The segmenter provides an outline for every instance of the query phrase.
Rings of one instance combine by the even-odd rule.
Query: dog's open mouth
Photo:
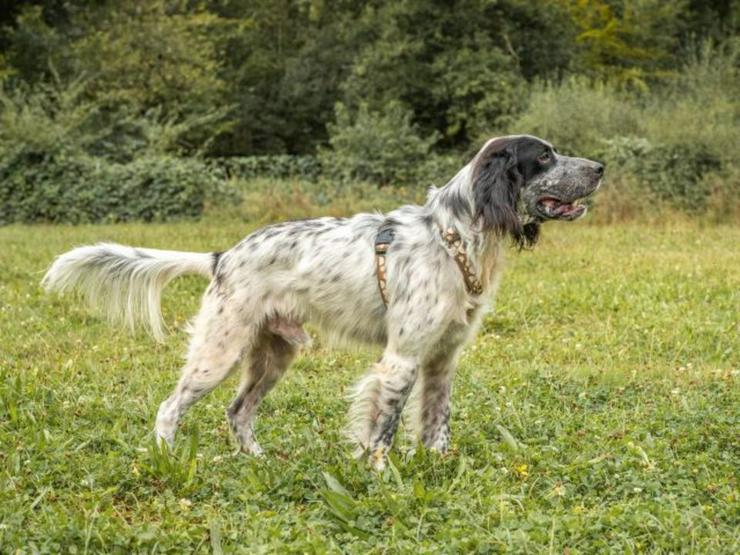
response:
[[[583,215],[586,210],[586,206],[581,203],[581,198],[571,202],[563,201],[553,197],[543,197],[537,201],[538,208],[547,218],[554,219],[558,219],[573,220]]]

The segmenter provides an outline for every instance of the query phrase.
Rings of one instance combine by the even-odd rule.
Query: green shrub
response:
[[[438,137],[434,134],[426,138],[420,138],[411,122],[411,112],[397,102],[391,102],[380,112],[373,112],[363,103],[353,115],[342,103],[336,106],[336,123],[328,125],[331,149],[321,149],[318,157],[327,176],[343,182],[358,181],[374,183],[379,185],[415,183],[422,171],[422,167],[429,157],[430,149]]]
[[[642,115],[637,105],[631,98],[607,83],[595,83],[585,77],[572,77],[558,84],[544,83],[536,84],[531,93],[528,107],[508,129],[509,133],[524,133],[536,135],[550,141],[562,152],[587,157],[596,155],[603,147],[604,138],[619,136],[632,136],[640,134],[640,119]]]
[[[201,161],[163,156],[141,158],[125,165],[83,156],[64,156],[45,157],[27,153],[12,159],[0,160],[0,225],[12,223],[51,222],[78,223],[140,221],[160,221],[199,217],[208,198],[222,199],[234,195]]]
[[[345,189],[350,186],[350,181],[356,184],[357,180],[346,179],[332,171],[325,172],[318,157],[306,155],[261,155],[259,156],[219,158],[210,158],[205,161],[215,174],[219,177],[244,181],[265,179],[272,180],[283,180],[289,188],[294,181],[315,182],[323,181],[331,187],[331,181]],[[414,181],[407,183],[411,186],[425,187],[431,185],[441,186],[447,183],[464,164],[463,159],[456,155],[429,154],[418,161],[414,171]],[[322,186],[315,189],[322,191],[327,187]]]
[[[469,160],[463,156],[451,154],[447,155],[437,154],[431,154],[419,165],[417,181],[411,185],[425,188],[431,186],[442,187],[456,175],[456,174]]]
[[[675,207],[689,211],[701,210],[705,208],[711,191],[703,179],[707,173],[717,171],[721,168],[720,160],[710,152],[707,147],[699,143],[690,143],[674,145],[654,144],[645,139],[624,137],[620,137],[606,141],[602,156],[607,162],[607,167],[614,166],[619,172],[631,174],[638,178],[645,188],[661,200],[667,202]]]
[[[260,156],[217,158],[208,159],[208,165],[218,171],[223,172],[225,176],[241,179],[269,178],[278,179],[294,179],[317,180],[321,174],[321,164],[316,156],[274,155]]]
[[[740,136],[738,121],[740,102],[737,91],[740,86],[740,40],[729,43],[721,49],[706,44],[688,61],[687,65],[662,87],[657,87],[648,94],[628,93],[609,82],[598,82],[582,77],[572,77],[559,83],[538,83],[532,89],[527,107],[505,131],[512,133],[531,133],[549,139],[561,150],[588,156],[603,148],[604,140],[616,137],[644,137],[652,143],[669,145],[701,143],[717,158],[729,163],[736,157],[729,145],[738,143]]]
[[[16,83],[0,82],[0,157],[15,155],[23,151],[40,153],[45,156],[61,152],[77,155],[89,155],[119,162],[128,162],[140,156],[194,154],[194,148],[186,146],[185,137],[189,134],[203,132],[202,128],[213,123],[220,114],[190,115],[178,118],[167,116],[161,107],[141,112],[122,104],[114,109],[90,98],[86,93],[89,83],[82,78],[66,83],[58,81],[48,84],[41,83],[31,87]]]
[[[165,119],[155,110],[143,115],[128,115],[121,111],[113,113],[85,97],[83,80],[65,84],[40,85],[35,88],[0,86],[0,225],[16,222],[101,222],[134,220],[153,221],[198,217],[207,201],[220,202],[236,198],[224,179],[197,158],[181,159],[171,153],[179,151],[178,138],[195,120],[177,122]]]
[[[30,155],[32,159],[38,156],[47,156],[62,152],[69,153],[82,153],[93,147],[100,139],[104,132],[98,129],[97,123],[100,112],[100,106],[84,97],[84,81],[78,80],[63,86],[56,84],[40,84],[33,88],[21,85],[11,86],[6,83],[0,83],[0,158],[5,159],[17,157],[23,158],[24,153],[35,153]]]

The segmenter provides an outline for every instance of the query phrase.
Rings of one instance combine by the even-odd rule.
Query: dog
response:
[[[442,189],[431,188],[425,205],[406,205],[385,215],[364,213],[347,218],[322,218],[280,223],[257,230],[226,252],[200,253],[170,251],[105,244],[76,248],[56,258],[41,283],[49,290],[80,289],[92,304],[104,304],[110,316],[133,325],[144,322],[158,339],[163,338],[160,295],[169,280],[186,273],[202,274],[210,279],[200,310],[191,325],[191,340],[180,379],[170,397],[160,403],[154,431],[159,442],[173,443],[178,423],[189,408],[236,370],[242,377],[238,392],[225,414],[243,453],[262,454],[252,426],[259,403],[284,374],[300,347],[311,340],[302,325],[309,321],[334,337],[384,346],[382,357],[354,387],[347,431],[359,454],[367,453],[372,468],[383,469],[403,410],[412,388],[418,391],[420,406],[416,430],[424,447],[444,453],[450,446],[450,401],[452,381],[461,348],[474,336],[499,284],[507,237],[522,248],[535,245],[543,221],[577,219],[587,211],[580,201],[600,187],[605,165],[595,161],[561,155],[550,143],[530,135],[493,137]]]

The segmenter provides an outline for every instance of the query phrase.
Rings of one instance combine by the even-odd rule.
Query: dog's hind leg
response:
[[[280,379],[293,359],[298,349],[296,342],[292,341],[294,334],[279,335],[273,331],[275,326],[268,325],[260,334],[258,340],[250,353],[245,356],[246,370],[238,393],[226,411],[228,422],[242,452],[259,456],[263,452],[255,437],[253,428],[255,413],[261,401]]]
[[[178,383],[171,396],[161,403],[156,419],[155,432],[159,442],[164,441],[171,445],[181,418],[191,406],[221,383],[237,367],[258,336],[258,327],[246,324],[228,310],[226,304],[207,294],[203,306],[194,323],[194,330],[185,364]]]

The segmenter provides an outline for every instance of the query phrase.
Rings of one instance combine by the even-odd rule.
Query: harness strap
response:
[[[383,224],[375,240],[375,251],[376,275],[380,294],[384,304],[387,308],[388,304],[387,282],[386,275],[386,262],[385,257],[389,247],[394,237],[394,230],[389,226]]]
[[[457,231],[453,228],[449,228],[441,234],[443,240],[451,251],[454,259],[463,276],[466,289],[469,294],[477,296],[483,293],[483,287],[468,257],[464,242]],[[394,231],[390,225],[383,224],[375,239],[375,251],[376,273],[379,291],[384,304],[388,307],[388,299],[386,269],[386,255],[394,237]]]

